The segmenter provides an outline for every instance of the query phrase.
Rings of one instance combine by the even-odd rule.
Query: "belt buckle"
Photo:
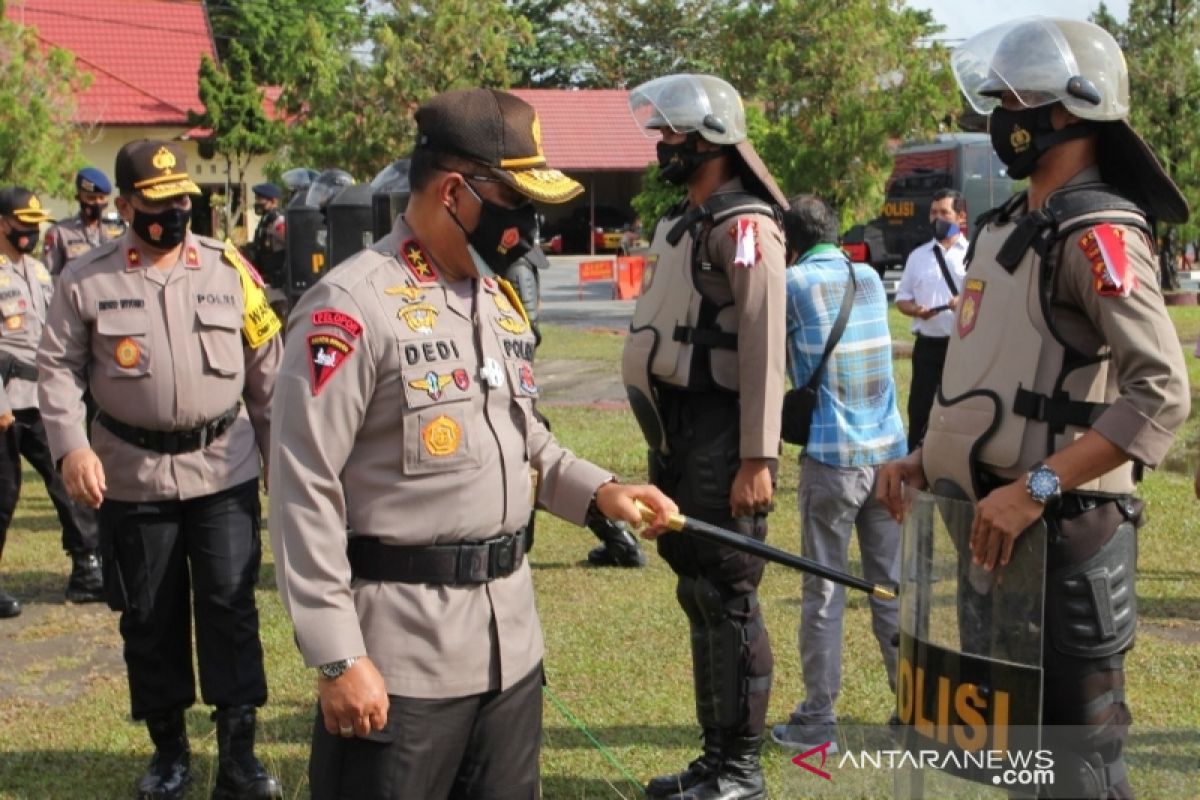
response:
[[[489,549],[485,543],[474,542],[460,544],[457,551],[455,584],[471,584],[484,583],[489,580]]]

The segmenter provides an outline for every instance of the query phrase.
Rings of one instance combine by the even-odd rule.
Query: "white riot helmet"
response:
[[[640,85],[631,91],[629,101],[630,109],[642,129],[668,128],[679,133],[695,132],[711,143],[721,145],[733,145],[746,140],[745,114],[740,96],[728,82],[711,75],[679,74],[661,77]]]

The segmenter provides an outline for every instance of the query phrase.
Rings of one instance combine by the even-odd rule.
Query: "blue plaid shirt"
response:
[[[876,465],[906,455],[906,437],[896,403],[886,294],[878,274],[867,264],[854,266],[857,285],[855,300],[844,332],[825,366],[805,454],[827,465],[844,467]],[[848,277],[848,260],[836,246],[819,246],[809,251],[786,270],[788,366],[792,386],[805,386],[816,368],[839,312]]]

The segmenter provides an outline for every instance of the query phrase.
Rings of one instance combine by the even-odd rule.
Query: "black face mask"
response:
[[[40,236],[39,229],[22,230],[15,228],[11,228],[6,237],[9,242],[19,253],[27,255],[33,253],[37,246]]]
[[[253,206],[254,211],[257,216],[262,216],[266,213],[267,209],[266,204],[255,203]]]
[[[182,242],[186,234],[192,211],[173,207],[156,214],[147,213],[135,208],[131,227],[140,239],[155,248],[169,250]]]
[[[95,222],[99,220],[103,211],[107,204],[100,204],[80,202],[81,215],[84,220],[90,223]]]
[[[959,226],[955,223],[941,218],[937,218],[932,222],[932,226],[934,237],[940,241],[943,241],[957,235],[960,231]]]
[[[659,176],[663,181],[675,185],[685,185],[699,167],[705,162],[722,154],[720,149],[699,153],[696,146],[697,134],[689,134],[684,143],[671,144],[661,141],[657,143],[657,154],[659,166]]]
[[[467,232],[455,214],[447,209],[466,237],[469,244],[492,270],[503,275],[511,264],[533,248],[537,238],[538,223],[536,210],[532,202],[526,202],[515,208],[506,208],[482,198],[467,182],[463,183],[482,205],[480,217],[473,231]]]
[[[1085,123],[1072,124],[1056,131],[1053,127],[1051,115],[1053,104],[1034,108],[1025,108],[1018,110],[1009,110],[999,107],[993,110],[989,122],[989,132],[993,146],[999,158],[1007,167],[1008,175],[1014,179],[1023,179],[1032,174],[1040,157],[1055,145],[1073,139],[1085,137],[1091,134],[1091,127]]]

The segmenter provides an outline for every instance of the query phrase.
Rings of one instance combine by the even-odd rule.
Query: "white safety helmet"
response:
[[[1037,17],[1030,17],[999,25],[973,36],[951,54],[951,66],[961,89],[977,112],[988,114],[997,106],[1001,92],[1011,91],[1024,107],[1038,107],[1059,101],[1078,118],[1098,121],[1112,121],[1127,118],[1130,108],[1128,70],[1122,51],[1112,35],[1093,23],[1077,20]]]
[[[631,91],[629,103],[632,114],[643,129],[668,128],[679,133],[695,132],[711,143],[721,145],[735,145],[747,139],[744,107],[737,91],[727,82],[715,76],[698,74],[678,74],[661,77],[642,84]]]

